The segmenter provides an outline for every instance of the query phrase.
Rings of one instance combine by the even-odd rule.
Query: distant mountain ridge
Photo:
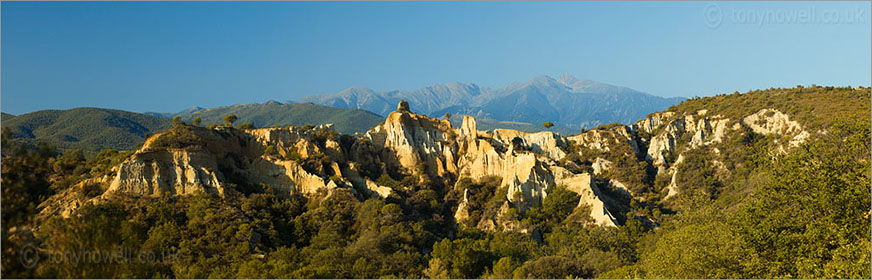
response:
[[[159,117],[168,118],[172,118],[176,116],[185,116],[193,113],[197,111],[205,109],[205,108],[197,106],[190,108],[177,112],[171,113],[149,112],[144,112],[143,114]]]
[[[13,141],[34,145],[43,142],[62,149],[80,149],[88,153],[94,153],[105,149],[128,150],[134,149],[144,142],[147,136],[171,126],[171,118],[177,116],[190,124],[195,117],[201,117],[203,126],[223,122],[223,118],[228,114],[235,114],[238,118],[237,124],[250,122],[259,127],[298,125],[316,125],[332,123],[337,131],[347,133],[363,132],[381,122],[383,118],[373,113],[361,110],[334,108],[312,104],[284,104],[274,101],[269,101],[264,103],[240,104],[207,109],[196,107],[173,113],[138,113],[112,109],[96,108],[77,108],[65,110],[43,110],[14,116],[6,113],[2,113],[2,127],[11,129]]]
[[[386,116],[402,98],[408,101],[414,110],[433,116],[440,116],[446,113],[470,115],[482,119],[489,119],[497,121],[519,122],[537,125],[550,120],[556,125],[555,129],[577,131],[580,127],[590,128],[598,125],[617,122],[627,124],[644,117],[649,113],[663,110],[684,100],[680,97],[668,98],[660,97],[628,88],[587,80],[578,79],[569,75],[563,75],[555,79],[548,76],[539,76],[523,83],[514,83],[498,89],[482,87],[472,83],[455,82],[436,85],[409,91],[396,90],[378,92],[367,88],[353,87],[331,94],[303,96],[299,101],[307,102],[340,108],[354,108],[366,110]]]

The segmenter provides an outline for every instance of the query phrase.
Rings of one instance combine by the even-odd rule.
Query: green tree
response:
[[[444,239],[433,246],[432,258],[439,259],[440,264],[448,269],[450,278],[477,278],[484,273],[486,268],[491,264],[491,256],[482,243],[474,239],[466,238],[455,240]]]
[[[2,206],[2,246],[2,266],[4,277],[35,278],[34,270],[26,268],[22,262],[21,247],[28,245],[27,241],[19,238],[14,238],[10,229],[31,223],[37,214],[37,206],[53,193],[49,179],[52,172],[51,156],[55,154],[54,149],[46,145],[42,145],[37,149],[29,149],[25,145],[15,146],[9,141],[12,133],[10,129],[4,127],[1,141],[3,153],[0,181],[2,192],[0,206]]]
[[[223,120],[228,126],[232,126],[233,124],[238,118],[235,114],[229,114],[225,116]]]
[[[545,232],[549,232],[563,224],[563,222],[573,211],[576,207],[580,198],[579,195],[574,192],[567,190],[564,185],[559,185],[549,189],[548,194],[543,201],[541,207],[531,208],[527,214],[528,220],[537,228]]]
[[[560,256],[546,256],[535,260],[526,262],[522,266],[515,270],[513,274],[514,278],[528,278],[551,279],[578,278],[590,278],[592,275],[589,269],[587,269],[577,260],[572,258]]]
[[[67,151],[62,155],[58,157],[54,164],[54,170],[57,172],[66,174],[73,173],[79,173],[73,175],[77,175],[86,172],[80,168],[76,171],[77,167],[82,167],[84,168],[83,164],[85,163],[85,157],[82,151],[77,149]]]
[[[693,224],[668,232],[657,241],[652,252],[645,255],[639,265],[647,278],[756,278],[755,276],[745,274],[746,267],[756,259],[756,255],[749,247],[728,225],[721,222],[716,222],[705,224]]]
[[[196,126],[200,126],[202,121],[201,117],[195,117],[193,120],[193,125]]]
[[[549,129],[555,125],[553,123],[549,121],[550,122],[544,122],[542,125],[544,128]]]
[[[403,99],[402,99],[398,105],[397,111],[409,111],[410,109],[409,103]]]
[[[765,278],[870,278],[870,245],[869,241],[870,221],[870,119],[866,116],[852,120],[845,118],[836,120],[829,133],[803,145],[785,157],[776,160],[773,166],[773,178],[759,190],[755,192],[755,197],[739,213],[733,221],[739,225],[739,232],[761,258],[761,266],[766,267],[765,273],[759,276]]]
[[[514,270],[521,266],[517,262],[510,257],[502,257],[494,264],[493,269],[493,277],[500,279],[512,279]]]
[[[172,123],[173,127],[176,127],[182,124],[182,121],[180,116],[175,116],[174,118],[173,116]]]

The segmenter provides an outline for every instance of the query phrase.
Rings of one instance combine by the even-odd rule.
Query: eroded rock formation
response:
[[[361,197],[387,198],[398,193],[395,185],[384,183],[385,175],[398,180],[412,175],[422,184],[430,184],[463,194],[455,206],[454,218],[459,222],[470,218],[469,190],[455,184],[466,178],[476,181],[492,176],[500,177],[501,193],[492,194],[506,198],[496,217],[483,218],[476,223],[486,230],[527,230],[521,224],[508,218],[512,211],[524,211],[542,203],[552,188],[561,185],[580,196],[577,207],[589,207],[591,220],[597,225],[616,226],[622,222],[625,206],[615,206],[615,195],[639,200],[628,183],[615,177],[622,161],[647,161],[660,173],[666,172],[671,178],[665,199],[677,195],[676,177],[685,150],[703,148],[722,142],[730,134],[746,126],[755,133],[790,135],[789,146],[799,145],[809,134],[778,110],[765,109],[739,120],[709,114],[706,110],[685,114],[670,112],[654,113],[630,126],[611,125],[567,137],[551,132],[530,133],[505,129],[478,131],[475,119],[464,115],[461,127],[453,128],[449,122],[414,113],[401,101],[397,111],[390,113],[384,122],[361,136],[339,135],[328,126],[305,129],[293,127],[285,128],[239,129],[224,127],[209,129],[185,125],[151,136],[142,147],[114,169],[111,176],[89,179],[88,184],[100,184],[105,191],[98,197],[54,200],[46,211],[68,214],[82,203],[95,202],[117,196],[155,196],[211,193],[223,196],[241,192],[244,185],[268,186],[281,194],[311,195],[345,188]],[[587,164],[572,160],[590,155]]]

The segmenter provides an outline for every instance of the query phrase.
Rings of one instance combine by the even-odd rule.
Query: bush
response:
[[[264,150],[264,154],[270,156],[274,157],[278,155],[278,152],[275,146],[273,145],[268,145]]]
[[[555,125],[551,122],[544,122],[542,125],[544,128],[549,129]]]
[[[571,258],[559,256],[546,256],[536,260],[527,262],[513,272],[514,278],[536,278],[541,279],[576,278],[588,278],[592,277],[591,270],[586,268],[576,260]]]
[[[202,146],[202,139],[193,132],[191,127],[185,126],[178,126],[170,129],[165,133],[157,137],[152,143],[152,147],[157,148],[168,148],[181,149]]]
[[[229,125],[227,126],[232,126],[232,124],[239,118],[234,114],[229,114],[224,117],[223,121]]]

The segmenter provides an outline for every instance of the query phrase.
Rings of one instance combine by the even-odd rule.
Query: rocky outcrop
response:
[[[667,124],[663,130],[652,138],[649,142],[647,151],[646,160],[652,161],[655,166],[662,166],[666,163],[667,159],[674,151],[676,147],[678,139],[684,132],[684,120],[680,119]]]
[[[347,186],[328,180],[324,174],[315,174],[305,169],[297,161],[284,159],[292,154],[305,158],[320,155],[335,159],[341,159],[342,155],[338,142],[329,138],[321,145],[316,145],[311,139],[318,130],[331,128],[325,126],[304,132],[293,129],[282,129],[278,128],[243,130],[220,127],[212,130],[194,127],[183,128],[201,141],[194,146],[181,148],[165,148],[157,144],[173,140],[160,137],[178,137],[168,133],[157,134],[146,142],[141,149],[119,165],[111,183],[103,196],[110,196],[120,194],[150,196],[173,195],[186,195],[198,193],[214,193],[222,196],[228,191],[236,191],[228,187],[228,181],[240,181],[252,185],[261,184],[270,186],[282,194],[313,194],[322,189],[333,189]],[[338,175],[343,172],[336,162],[332,162],[324,172]],[[266,154],[266,147],[274,148],[273,155]]]
[[[742,125],[746,125],[754,133],[789,137],[788,143],[778,143],[780,137],[776,137],[777,150],[783,153],[789,148],[795,147],[804,142],[811,135],[797,122],[792,120],[785,114],[777,110],[766,108],[742,118],[737,121],[718,115],[711,114],[706,110],[700,110],[694,113],[677,114],[673,112],[654,113],[632,125],[631,129],[638,132],[642,132],[653,135],[647,142],[646,160],[650,161],[657,169],[659,173],[668,172],[672,179],[668,187],[667,199],[679,193],[675,182],[678,176],[676,167],[681,161],[680,153],[687,149],[699,148],[723,142],[730,134],[742,130]],[[720,153],[719,148],[711,148],[716,155]]]
[[[668,120],[676,114],[673,112],[657,112],[650,114],[645,118],[640,120],[632,126],[635,130],[644,132],[649,134],[653,132]]]
[[[67,213],[84,203],[116,196],[155,196],[209,193],[224,195],[237,192],[239,184],[268,185],[281,194],[300,194],[309,196],[325,191],[345,189],[364,197],[388,198],[401,190],[376,184],[378,176],[417,176],[419,183],[432,183],[448,187],[464,178],[479,180],[491,176],[501,177],[500,186],[507,192],[493,195],[505,196],[506,200],[498,215],[476,222],[481,229],[523,230],[516,216],[543,202],[551,188],[561,185],[581,196],[577,207],[589,207],[589,215],[597,225],[614,226],[619,224],[612,205],[627,198],[616,199],[606,196],[619,191],[631,199],[644,199],[635,196],[624,183],[640,184],[601,176],[621,176],[611,172],[619,162],[646,160],[671,177],[666,198],[677,195],[678,166],[683,162],[682,151],[723,142],[733,130],[740,130],[742,122],[756,133],[792,135],[789,145],[802,142],[808,135],[799,124],[777,110],[765,109],[736,121],[703,110],[681,115],[671,112],[655,113],[631,126],[609,125],[567,137],[551,132],[530,133],[505,129],[478,131],[475,119],[464,115],[461,127],[453,128],[447,120],[439,120],[411,112],[407,104],[400,103],[397,111],[389,114],[384,123],[357,137],[339,136],[328,125],[305,130],[293,127],[243,130],[225,127],[210,129],[186,126],[159,133],[147,140],[143,147],[113,169],[111,176],[91,180],[106,190],[96,198],[83,198],[68,194],[69,199],[52,204],[51,211]],[[464,190],[453,217],[460,222],[470,219],[469,190]],[[585,160],[578,160],[588,152],[594,153]],[[719,169],[728,172],[721,162]]]
[[[463,198],[458,205],[458,207],[454,215],[455,220],[459,223],[461,223],[469,219],[469,201],[468,199],[469,191],[470,190],[466,189],[464,191]]]
[[[602,199],[603,194],[593,181],[591,175],[586,173],[580,174],[575,174],[570,172],[564,168],[556,166],[550,167],[554,174],[556,183],[560,185],[565,185],[567,189],[580,195],[580,200],[577,206],[587,206],[591,208],[590,216],[597,225],[606,226],[615,226],[618,224],[616,219],[607,207]]]
[[[474,118],[470,116],[463,116],[462,124],[459,131],[459,135],[467,139],[473,139],[477,138],[478,134],[477,126],[476,122]]]
[[[247,177],[250,182],[268,185],[280,192],[290,194],[294,193],[307,194],[314,194],[323,189],[327,190],[339,187],[335,182],[311,173],[302,168],[297,162],[288,160],[275,160],[263,158],[253,161],[251,168],[247,170]]]
[[[506,201],[501,213],[489,221],[493,228],[523,230],[518,221],[501,217],[514,209],[523,211],[542,202],[547,195],[547,190],[559,184],[565,184],[582,197],[578,205],[592,207],[591,217],[600,225],[616,225],[616,220],[601,198],[602,194],[587,173],[576,174],[556,165],[565,156],[570,140],[553,132],[529,133],[513,130],[478,131],[474,118],[465,116],[460,128],[452,128],[449,122],[413,113],[401,103],[398,110],[389,114],[384,123],[343,146],[327,126],[304,130],[293,127],[242,130],[224,127],[209,129],[188,126],[182,130],[198,141],[183,147],[170,148],[164,146],[178,137],[178,130],[160,133],[148,139],[144,146],[116,168],[102,197],[124,195],[143,196],[188,195],[198,193],[213,193],[219,195],[237,192],[235,188],[239,183],[268,185],[279,193],[311,195],[323,190],[346,189],[374,197],[386,198],[394,193],[393,189],[377,184],[373,179],[361,175],[364,170],[370,174],[392,170],[396,173],[425,177],[442,182],[455,181],[461,178],[479,180],[488,176],[498,176],[506,190]],[[606,148],[611,144],[594,142],[615,135],[632,141],[630,131],[625,128],[612,131],[591,133],[584,139],[586,144]],[[464,190],[464,197],[455,213],[455,219],[461,221],[469,217],[468,190]],[[483,229],[491,228],[487,221],[481,221]]]
[[[575,144],[592,150],[608,152],[614,150],[614,146],[622,144],[622,142],[630,146],[633,154],[640,154],[639,146],[635,139],[634,134],[627,126],[619,125],[613,125],[609,127],[589,130],[577,135],[567,137],[567,140],[571,141]]]
[[[550,159],[557,160],[563,158],[566,154],[563,150],[567,144],[565,139],[558,134],[546,131],[534,133],[530,133],[507,129],[497,129],[492,132],[490,136],[504,145],[512,145],[516,138],[520,140],[520,146],[525,150],[538,154],[544,155]]]
[[[366,135],[376,147],[384,151],[383,156],[387,163],[397,165],[408,173],[418,173],[419,165],[424,164],[426,172],[440,176],[448,172],[456,172],[454,154],[455,150],[452,144],[457,136],[447,120],[441,121],[407,111],[398,110],[389,114],[385,122],[369,131]]]
[[[667,187],[667,194],[663,199],[668,199],[678,194],[679,192],[677,182],[677,177],[679,176],[678,171],[678,167],[684,160],[684,156],[680,154],[672,167],[670,167],[667,171],[670,176],[670,181]]]
[[[742,122],[750,128],[756,133],[767,135],[773,134],[780,135],[788,135],[793,136],[788,143],[789,147],[794,147],[798,146],[806,140],[810,136],[808,132],[804,130],[798,122],[790,120],[789,116],[775,109],[763,109],[742,119]]]
[[[139,151],[120,165],[107,193],[123,193],[140,195],[157,196],[165,194],[176,195],[184,195],[203,192],[224,194],[224,177],[220,172],[214,155],[202,151],[168,150]]]
[[[508,187],[507,200],[513,203],[519,203],[525,207],[540,204],[546,195],[546,189],[554,186],[554,177],[542,161],[539,161],[533,153],[512,154],[511,148],[507,154],[503,170],[499,176],[503,177],[502,185]]]
[[[597,157],[593,162],[591,166],[592,166],[593,172],[596,175],[600,175],[612,168],[613,163],[612,162],[602,158]]]
[[[386,198],[394,192],[391,188],[379,185],[376,183],[372,181],[367,179],[365,182],[366,187],[370,192],[378,195],[378,197],[382,198]]]
[[[609,186],[613,188],[630,197],[634,197],[635,195],[625,184],[617,180],[613,179],[609,181]]]

